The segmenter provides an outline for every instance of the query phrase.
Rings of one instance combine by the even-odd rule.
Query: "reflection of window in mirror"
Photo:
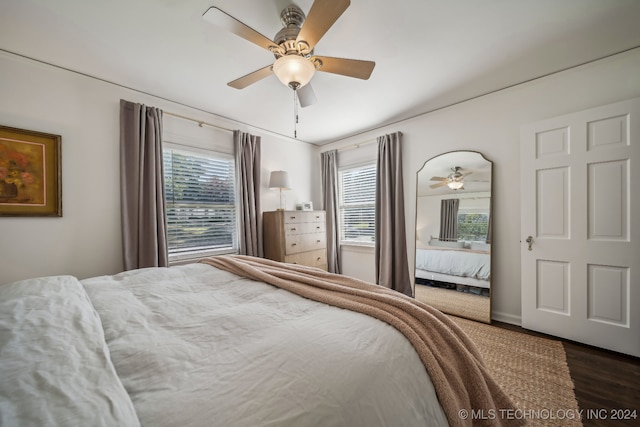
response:
[[[460,199],[460,206],[458,210],[457,217],[458,241],[475,241],[486,242],[489,229],[490,197],[481,198]]]

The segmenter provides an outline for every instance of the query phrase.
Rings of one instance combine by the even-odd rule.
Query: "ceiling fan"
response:
[[[454,190],[464,189],[464,177],[472,173],[472,171],[465,171],[462,167],[456,166],[452,168],[451,167],[452,173],[446,177],[441,177],[435,176],[430,179],[430,181],[439,181],[438,183],[430,185],[430,188],[436,188],[441,187],[445,185]]]
[[[275,58],[274,63],[246,75],[228,83],[233,88],[242,89],[274,73],[282,83],[294,90],[302,108],[316,103],[316,97],[309,82],[317,70],[367,80],[375,67],[375,62],[313,55],[314,47],[350,4],[350,0],[314,0],[307,17],[300,8],[294,5],[284,8],[280,14],[281,22],[284,27],[276,34],[273,41],[216,7],[210,7],[203,15],[204,19],[241,37],[271,52]]]

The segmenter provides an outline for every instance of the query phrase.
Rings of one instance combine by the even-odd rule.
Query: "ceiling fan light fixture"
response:
[[[315,73],[316,69],[312,63],[304,57],[296,55],[286,55],[279,58],[273,63],[273,72],[282,83],[286,86],[298,88],[307,85]]]
[[[464,186],[464,182],[460,181],[451,181],[447,183],[447,186],[451,189],[456,190],[460,189]]]

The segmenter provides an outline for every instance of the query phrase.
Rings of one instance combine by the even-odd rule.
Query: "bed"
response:
[[[0,286],[0,426],[214,426],[419,426],[472,425],[472,417],[459,417],[459,410],[493,411],[515,407],[486,371],[474,346],[456,325],[439,312],[396,292],[316,269],[239,256],[210,257],[207,262],[164,268],[149,268],[81,280],[69,275],[31,279]],[[502,420],[498,417],[482,425],[519,424],[518,420]],[[425,327],[410,326],[417,321]]]
[[[416,277],[429,280],[473,286],[483,288],[490,288],[491,268],[490,252],[487,245],[477,249],[462,247],[445,247],[429,246],[421,248],[416,248]]]

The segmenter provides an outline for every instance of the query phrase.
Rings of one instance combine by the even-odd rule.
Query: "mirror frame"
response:
[[[491,246],[489,263],[490,269],[489,304],[488,323],[491,324],[492,320],[493,296],[494,274],[494,229],[493,225],[494,205],[494,169],[495,165],[493,161],[487,158],[483,153],[473,150],[453,150],[433,156],[425,161],[422,165],[416,172],[415,207],[414,230],[414,265],[412,273],[413,277],[413,288],[414,298],[416,298],[416,288],[417,284],[416,267],[418,243],[418,231],[417,233],[418,222],[420,178],[420,173],[424,170],[426,165],[431,161],[435,159],[449,154],[458,153],[471,153],[479,155],[482,159],[490,164],[491,168],[489,176],[490,182],[489,188],[490,200],[489,205],[490,241]],[[458,314],[442,310],[446,314],[462,316]],[[472,319],[470,320],[483,321],[478,319]]]

